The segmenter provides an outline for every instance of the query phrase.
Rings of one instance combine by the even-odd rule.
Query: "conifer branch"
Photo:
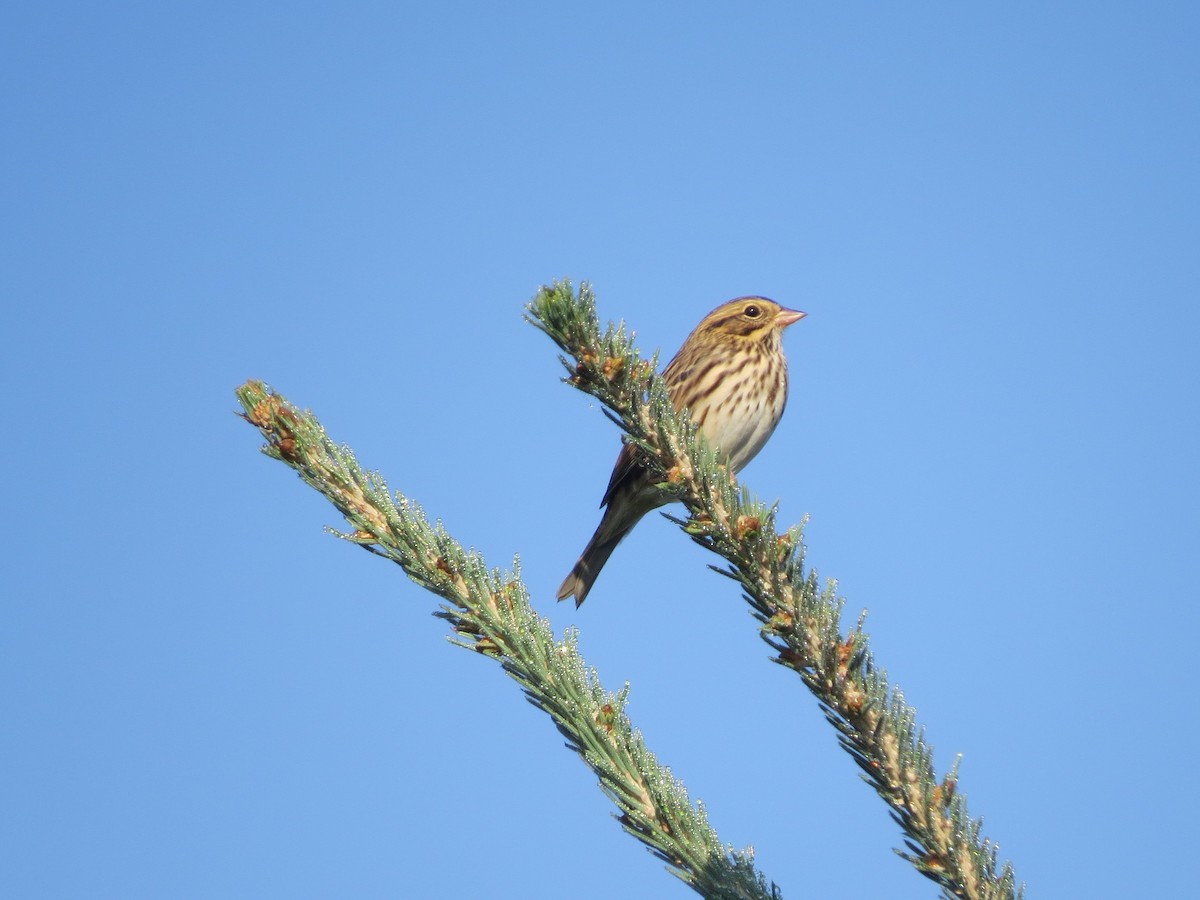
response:
[[[335,444],[311,413],[298,410],[260,382],[250,381],[236,391],[245,420],[257,427],[266,440],[263,453],[294,468],[305,482],[325,496],[350,523],[351,532],[337,535],[401,566],[411,579],[443,599],[437,615],[451,623],[453,643],[495,659],[520,686],[531,703],[548,714],[573,749],[600,779],[600,787],[618,808],[621,826],[667,863],[668,869],[703,896],[733,900],[769,900],[780,895],[755,869],[751,851],[735,851],[720,842],[701,805],[692,805],[685,789],[651,753],[625,713],[626,690],[614,693],[604,691],[594,670],[587,668],[578,650],[575,631],[556,641],[548,620],[535,615],[516,567],[510,575],[488,568],[479,552],[466,550],[438,524],[431,525],[419,507],[397,492],[394,499],[380,475],[362,471],[349,448]]]
[[[669,517],[697,542],[722,557],[726,565],[712,568],[739,583],[777,663],[795,671],[815,697],[840,740],[904,832],[907,851],[895,851],[922,873],[939,884],[945,897],[993,900],[1021,897],[1011,863],[998,864],[996,843],[980,836],[982,821],[970,819],[964,795],[958,791],[958,761],[940,782],[934,770],[932,751],[916,721],[916,713],[874,660],[861,619],[848,633],[841,630],[842,601],[833,582],[820,587],[814,570],[805,571],[802,524],[777,532],[774,508],[766,507],[730,477],[685,415],[676,415],[654,361],[642,361],[623,324],[600,331],[593,295],[585,283],[576,295],[568,281],[542,288],[527,307],[527,318],[564,350],[565,381],[601,401],[607,413],[646,454],[652,467],[688,510],[686,519]]]

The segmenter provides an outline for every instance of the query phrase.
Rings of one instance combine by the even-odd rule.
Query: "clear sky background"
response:
[[[10,898],[690,897],[619,825],[592,777],[495,664],[450,646],[432,598],[391,566],[321,532],[339,517],[282,466],[258,455],[258,435],[233,415],[235,385],[259,377],[320,417],[331,433],[499,567],[518,555],[537,604],[559,630],[578,625],[584,654],[610,689],[632,682],[630,712],[652,748],[705,804],[723,841],[755,848],[760,869],[790,896],[932,897],[937,890],[892,853],[901,836],[794,675],[771,664],[733,584],[705,569],[714,560],[655,515],[616,554],[580,612],[552,595],[592,530],[619,439],[594,402],[561,385],[553,346],[520,317],[536,287],[561,276],[594,284],[603,318],[627,320],[645,352],[672,353],[703,314],[731,296],[760,292],[811,314],[787,333],[793,395],[780,429],[742,479],[792,523],[809,514],[809,561],[846,596],[848,623],[865,607],[877,658],[919,711],[941,772],[963,753],[960,787],[1034,897],[1177,896],[1195,851],[1194,692],[1197,628],[1200,209],[1200,15],[1193,4],[560,4],[206,3],[15,4],[0,27],[4,526],[0,680],[0,894]]]

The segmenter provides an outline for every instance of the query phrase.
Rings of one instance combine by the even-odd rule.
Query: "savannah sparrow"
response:
[[[686,408],[708,442],[717,448],[730,472],[737,472],[761,450],[780,420],[787,400],[787,366],[781,343],[783,329],[803,317],[806,313],[787,309],[766,298],[753,296],[734,299],[706,315],[662,373],[676,411]],[[636,446],[626,443],[620,452],[600,506],[606,507],[599,527],[558,591],[558,600],[574,596],[577,607],[583,602],[603,566],[615,548],[645,514],[667,502]]]

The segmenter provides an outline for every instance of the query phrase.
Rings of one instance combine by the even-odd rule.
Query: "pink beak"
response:
[[[805,312],[785,308],[781,308],[776,317],[775,324],[782,329],[798,321],[807,315]]]

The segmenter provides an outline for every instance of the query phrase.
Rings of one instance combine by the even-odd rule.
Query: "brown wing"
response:
[[[601,502],[601,507],[607,506],[619,491],[638,482],[646,480],[647,462],[643,453],[630,443],[624,443],[611,475],[610,480]],[[668,393],[677,412],[680,410],[679,398],[683,392],[678,388],[692,376],[694,354],[689,356],[681,350],[668,364],[662,373],[667,385]]]
[[[644,478],[646,469],[646,463],[643,455],[634,444],[624,443],[613,469],[609,482],[600,505],[607,506],[618,492]]]

